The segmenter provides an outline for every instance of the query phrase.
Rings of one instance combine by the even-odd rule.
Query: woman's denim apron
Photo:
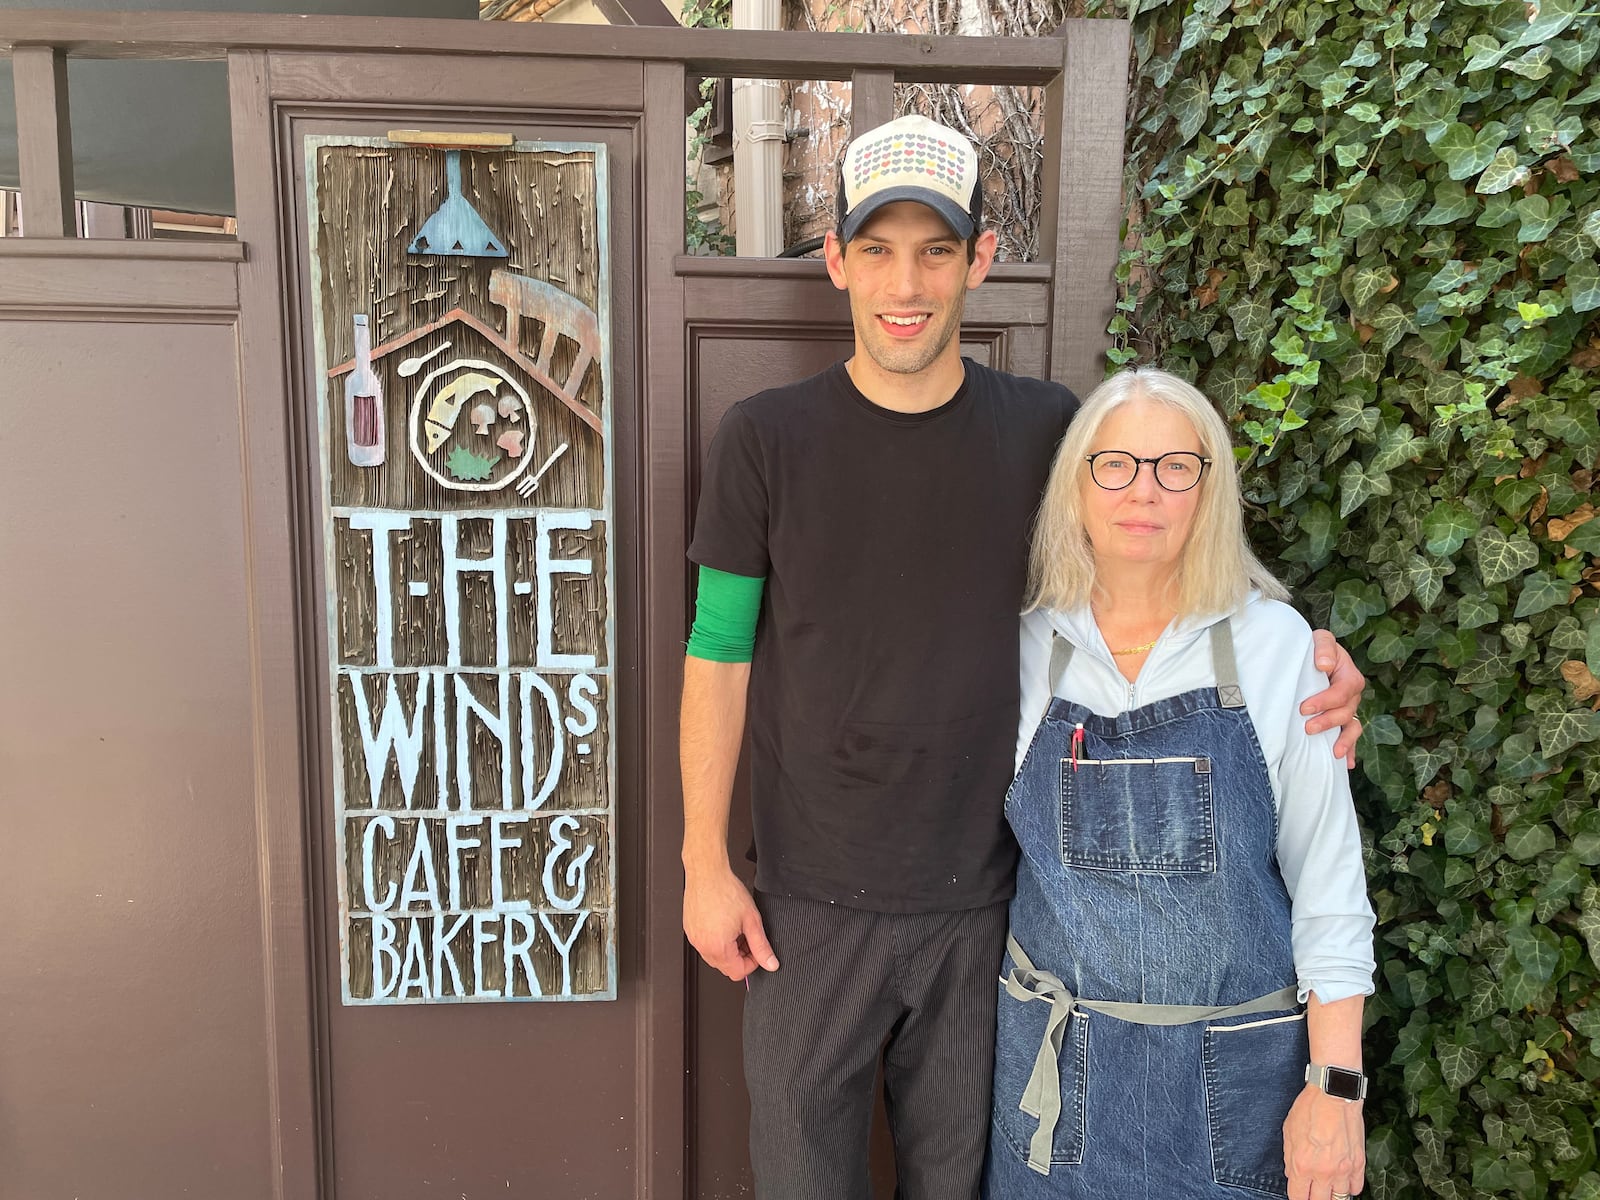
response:
[[[1159,1200],[1286,1195],[1281,1126],[1303,1083],[1307,1052],[1304,1013],[1296,1003],[1289,898],[1275,860],[1276,812],[1268,772],[1238,685],[1230,624],[1224,619],[1210,628],[1216,684],[1106,718],[1054,695],[1007,797],[1005,811],[1023,850],[999,1001],[992,1129],[982,1194],[991,1200],[1070,1197],[1085,1200]],[[1073,647],[1058,635],[1051,656],[1052,693],[1058,692]]]

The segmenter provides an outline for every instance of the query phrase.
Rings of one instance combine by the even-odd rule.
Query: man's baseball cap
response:
[[[870,130],[851,141],[842,165],[838,201],[838,236],[843,243],[851,240],[870,216],[884,205],[898,201],[917,201],[935,210],[962,240],[972,237],[981,224],[982,199],[976,150],[962,133],[919,115],[907,115]]]

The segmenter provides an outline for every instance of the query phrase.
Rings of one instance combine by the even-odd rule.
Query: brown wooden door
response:
[[[645,1195],[653,1175],[671,1180],[679,1162],[652,1163],[651,1126],[682,1114],[649,1107],[651,992],[642,985],[645,825],[640,675],[643,564],[637,459],[642,402],[637,373],[638,147],[644,69],[638,64],[273,55],[267,75],[280,118],[277,141],[294,291],[291,328],[297,368],[306,606],[314,773],[311,812],[319,902],[317,968],[326,1175],[336,1197]],[[408,524],[389,544],[394,572],[432,556],[432,600],[459,585],[461,646],[449,635],[418,634],[440,704],[447,678],[455,680],[449,769],[441,764],[438,814],[411,823],[432,833],[435,866],[418,869],[404,832],[387,882],[454,892],[460,875],[477,873],[477,901],[447,900],[437,916],[403,916],[387,967],[363,933],[373,840],[354,845],[364,820],[342,815],[335,782],[351,780],[350,693],[337,691],[347,661],[366,661],[343,571],[356,519],[339,516],[341,500]],[[512,447],[529,458],[518,487],[491,493],[446,490],[479,478],[452,458],[442,486],[418,482],[400,430],[387,432],[391,462],[364,474],[343,464],[353,431],[326,374],[349,355],[342,325],[353,307],[371,312],[371,377],[386,390],[391,423],[411,417],[413,439],[448,411],[439,370],[483,384],[520,346],[522,375],[547,367],[520,407],[458,401],[450,437],[490,475],[513,466]],[[516,152],[457,163],[486,228],[505,243],[505,258],[421,256],[412,239],[451,229],[426,219],[458,184],[439,185],[442,150],[398,153],[361,145],[403,128],[510,134]],[[576,555],[572,540],[532,549],[545,517],[496,517],[508,508],[584,524],[588,560],[565,603],[589,608],[587,633],[544,615],[518,625],[519,595],[541,604],[533,558]],[[592,854],[583,916],[544,911],[564,888],[547,845],[561,819]],[[505,766],[505,812],[480,799],[464,869],[443,839],[458,837],[464,770],[482,793]],[[481,565],[502,552],[495,538],[509,539],[501,597],[438,576],[440,555]],[[542,664],[576,649],[589,652],[590,719],[581,725],[579,675],[545,672]],[[516,892],[539,913],[479,924],[492,872],[494,896]],[[566,734],[566,772],[549,801],[528,800],[560,752],[543,745],[565,720]],[[445,653],[470,663],[474,636],[492,643],[497,621],[511,649],[486,650],[484,674],[448,674]],[[514,734],[472,766],[496,719],[524,722],[522,762],[512,762]],[[608,737],[616,766],[608,789],[602,764],[569,790],[566,781]],[[490,824],[545,804],[506,836],[525,850],[489,850]],[[524,686],[519,717],[510,717],[518,680],[556,681],[548,727],[538,695]],[[570,294],[604,326],[591,346],[565,309]],[[438,932],[474,903],[479,915],[452,937],[441,969]],[[492,664],[530,663],[496,699]],[[416,928],[426,956],[414,972],[405,930]],[[330,510],[321,506],[319,464],[333,471]],[[551,955],[563,937],[588,937],[568,959]],[[519,972],[510,939],[535,943]],[[411,792],[390,819],[407,829]],[[473,635],[484,610],[510,606]],[[384,704],[381,669],[368,701]],[[345,790],[344,813],[366,804]],[[574,397],[556,397],[570,373]],[[548,819],[555,806],[581,815]],[[531,308],[517,312],[515,285]]]

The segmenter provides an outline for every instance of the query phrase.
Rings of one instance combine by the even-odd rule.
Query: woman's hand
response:
[[[1364,1186],[1365,1148],[1363,1104],[1330,1096],[1313,1084],[1307,1084],[1291,1109],[1283,1127],[1284,1155],[1290,1200],[1327,1200],[1360,1194]]]

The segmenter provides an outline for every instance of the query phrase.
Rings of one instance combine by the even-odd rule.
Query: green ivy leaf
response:
[[[1532,480],[1519,478],[1506,481],[1496,486],[1494,494],[1496,504],[1509,516],[1519,519],[1528,512],[1534,501],[1539,498],[1543,490],[1540,485]]]
[[[1521,55],[1506,61],[1502,64],[1504,69],[1532,80],[1540,80],[1548,77],[1553,69],[1552,64],[1553,54],[1547,46],[1536,46]]]
[[[1488,168],[1504,140],[1507,128],[1498,122],[1491,122],[1476,131],[1464,123],[1456,122],[1447,126],[1432,146],[1433,151],[1446,166],[1451,180],[1463,180]]]
[[[1473,1044],[1439,1040],[1435,1044],[1435,1050],[1444,1082],[1450,1087],[1458,1091],[1476,1079],[1485,1062],[1485,1056]]]
[[[1504,582],[1534,567],[1540,561],[1537,547],[1524,535],[1509,538],[1494,526],[1488,526],[1479,531],[1475,541],[1480,577],[1486,585]]]
[[[1502,774],[1513,779],[1527,778],[1548,773],[1551,764],[1539,754],[1535,748],[1533,733],[1520,732],[1510,735],[1505,741],[1497,760],[1497,764]],[[1554,846],[1554,835],[1543,825],[1532,827],[1543,831],[1550,836],[1549,848]],[[1513,854],[1519,858],[1532,857],[1533,852],[1528,854]],[[1519,847],[1533,844],[1519,841]],[[1544,834],[1530,834],[1529,837],[1542,837]],[[1507,841],[1509,847],[1511,836],[1508,832]]]
[[[1591,902],[1593,894],[1598,890],[1596,884],[1591,883],[1585,890],[1579,902],[1580,912],[1575,924],[1587,943],[1591,962],[1600,969],[1600,908]]]
[[[1389,228],[1405,220],[1415,208],[1427,190],[1426,181],[1418,180],[1409,188],[1385,179],[1375,187],[1369,197],[1375,220],[1380,227]]]
[[[1430,554],[1445,557],[1454,555],[1471,535],[1478,531],[1481,523],[1460,503],[1452,501],[1442,501],[1433,507],[1423,521],[1422,529],[1426,539],[1426,548]]]
[[[1591,260],[1573,264],[1568,270],[1566,278],[1570,309],[1576,314],[1600,309],[1600,265]]]
[[[1419,555],[1411,555],[1407,561],[1405,573],[1415,597],[1425,610],[1431,609],[1443,591],[1444,579],[1455,570],[1453,563],[1429,558]]]
[[[1369,466],[1370,471],[1391,472],[1404,463],[1420,458],[1430,444],[1427,438],[1419,436],[1407,425],[1403,424],[1387,431],[1380,437],[1378,447]]]
[[[1380,588],[1372,583],[1352,579],[1341,582],[1335,589],[1329,627],[1336,637],[1346,637],[1364,626],[1368,618],[1382,614],[1388,609]]]
[[[1557,197],[1554,202],[1542,195],[1525,196],[1515,204],[1521,221],[1517,235],[1519,243],[1543,242],[1559,224],[1570,209],[1570,202],[1564,197]]]
[[[1430,783],[1451,760],[1451,756],[1438,750],[1424,747],[1419,747],[1410,751],[1406,757],[1413,770],[1413,786],[1418,791]]]
[[[1561,957],[1559,937],[1545,926],[1518,926],[1507,931],[1507,942],[1518,964],[1532,977],[1541,983],[1548,982],[1553,976]],[[1529,827],[1529,832],[1542,829],[1553,847],[1555,835],[1545,826]],[[1511,851],[1512,836],[1507,834],[1507,849]],[[1530,857],[1526,855],[1516,855],[1520,858]]]
[[[1528,169],[1518,163],[1517,152],[1513,146],[1505,146],[1495,153],[1477,181],[1475,189],[1479,194],[1488,195],[1503,192],[1526,181],[1528,177]]]
[[[1341,501],[1339,517],[1343,520],[1373,496],[1389,495],[1392,491],[1392,482],[1387,472],[1375,469],[1353,460],[1349,462],[1340,477]]]
[[[1350,298],[1354,307],[1358,309],[1364,308],[1372,299],[1393,287],[1398,282],[1386,262],[1380,264],[1353,268],[1349,277]]]
[[[1468,38],[1464,49],[1467,57],[1463,70],[1476,71],[1496,67],[1516,45],[1502,46],[1498,40],[1488,34],[1478,34]]]
[[[1542,823],[1516,825],[1507,831],[1504,842],[1507,853],[1518,861],[1527,861],[1556,847],[1557,841],[1554,831],[1547,825]],[[1512,941],[1515,934],[1527,927],[1514,927],[1508,934],[1508,941]]]
[[[1600,206],[1598,206],[1586,216],[1581,226],[1582,233],[1600,250]],[[1600,80],[1593,86],[1600,90]],[[1600,99],[1599,94],[1596,99]]]
[[[1582,120],[1575,114],[1563,114],[1561,101],[1554,97],[1546,97],[1533,104],[1524,117],[1521,140],[1530,151],[1540,156],[1571,146],[1583,133]]]
[[[1191,141],[1203,126],[1211,110],[1210,89],[1203,78],[1188,77],[1182,80],[1169,90],[1168,99],[1171,114],[1177,124],[1178,139],[1183,143]]]
[[[1306,554],[1303,560],[1315,565],[1325,564],[1334,549],[1339,529],[1338,522],[1329,506],[1319,501],[1313,501],[1302,514],[1299,523],[1300,529],[1306,540],[1305,545]]]
[[[1228,227],[1243,227],[1249,225],[1250,217],[1247,194],[1243,188],[1232,188],[1225,191],[1223,204],[1212,208],[1209,213],[1209,220],[1211,224]]]
[[[1340,230],[1345,237],[1358,237],[1380,227],[1368,205],[1359,203],[1351,203],[1344,206]]]
[[[1470,992],[1466,998],[1462,1012],[1463,1019],[1471,1023],[1485,1021],[1501,1007],[1501,994],[1500,989],[1492,974],[1483,966],[1475,966],[1469,973]]]
[[[1259,356],[1265,348],[1274,330],[1269,299],[1252,291],[1242,296],[1227,309],[1238,338],[1247,345],[1252,356]]]
[[[1376,745],[1397,746],[1404,743],[1404,735],[1392,714],[1380,713],[1372,716],[1365,726],[1362,733],[1363,741],[1369,739]]]
[[[1514,614],[1515,619],[1533,615],[1557,606],[1566,604],[1571,586],[1565,581],[1555,577],[1544,571],[1536,571],[1525,578]]]
[[[1600,810],[1591,809],[1580,817],[1571,834],[1571,845],[1573,857],[1581,864],[1592,867],[1600,864]]]
[[[1537,723],[1540,751],[1545,758],[1555,761],[1575,745],[1600,738],[1600,715],[1588,710],[1561,710],[1540,714]]]
[[[1572,147],[1567,155],[1580,172],[1593,172],[1600,169],[1600,139]]]
[[[1384,621],[1375,629],[1368,643],[1367,650],[1367,658],[1373,662],[1392,663],[1403,662],[1410,654],[1410,642],[1401,635],[1399,625],[1393,621]],[[1369,722],[1363,734],[1371,736],[1371,723]]]
[[[1540,45],[1565,30],[1583,10],[1583,0],[1535,0],[1529,6],[1530,16],[1526,27],[1510,45],[1517,47]]]
[[[1446,225],[1471,216],[1477,211],[1478,202],[1474,193],[1468,191],[1461,183],[1453,181],[1443,181],[1435,189],[1433,206],[1416,223],[1422,226]]]
[[[1474,657],[1462,666],[1456,677],[1456,682],[1460,687],[1492,682],[1501,678],[1513,667],[1513,661],[1500,639],[1484,636]],[[1529,736],[1528,744],[1531,749],[1532,740]]]
[[[1372,315],[1370,323],[1380,336],[1377,340],[1382,352],[1386,354],[1407,334],[1415,331],[1415,324],[1407,311],[1396,304],[1386,304]]]
[[[1442,293],[1456,292],[1475,283],[1478,277],[1478,269],[1476,265],[1469,265],[1461,260],[1450,260],[1430,279],[1427,286],[1432,291]]]
[[[1469,592],[1461,596],[1457,606],[1456,622],[1459,629],[1470,630],[1493,624],[1500,619],[1500,608],[1480,594]]]

